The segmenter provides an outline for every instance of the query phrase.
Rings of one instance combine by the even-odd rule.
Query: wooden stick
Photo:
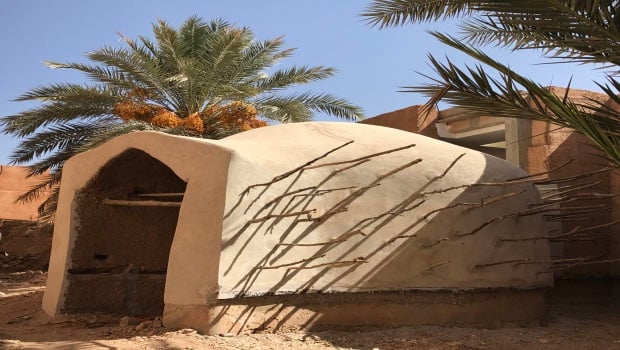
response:
[[[245,225],[249,224],[256,223],[268,220],[274,218],[281,218],[298,216],[303,215],[309,215],[312,213],[316,212],[316,209],[308,209],[310,210],[305,210],[297,212],[293,212],[284,214],[271,214],[261,217],[254,219],[248,220]]]
[[[330,217],[338,213],[348,204],[353,200],[372,188],[380,185],[380,181],[388,177],[406,169],[416,164],[420,163],[423,159],[419,158],[413,160],[390,171],[380,175],[373,181],[368,185],[360,188],[354,192],[349,195],[347,201],[341,202],[337,207],[325,214],[325,215],[329,213]]]
[[[459,160],[466,155],[466,153],[462,153],[454,159],[444,171],[443,173],[439,175],[435,178],[431,179],[430,182],[434,181],[434,180],[442,178],[446,176],[448,172],[452,169]]]
[[[345,187],[337,188],[320,190],[315,187],[313,188],[314,192],[306,194],[297,194],[292,197],[292,199],[299,197],[310,197],[321,196],[332,192],[337,191],[352,189],[356,189],[358,187],[356,186],[347,186],[349,187]]]
[[[375,183],[381,180],[399,172],[407,168],[416,164],[420,163],[422,160],[421,158],[418,158],[401,166],[381,175],[376,179]],[[371,186],[366,186],[369,187]]]
[[[289,269],[299,270],[304,269],[312,269],[322,267],[331,267],[329,268],[338,267],[344,267],[361,263],[366,263],[366,259],[363,257],[358,257],[351,260],[340,261],[325,263],[314,265],[309,266],[289,267]]]
[[[367,236],[364,232],[360,230],[354,230],[356,231],[344,232],[341,236],[331,239],[327,241],[315,243],[279,243],[279,245],[286,246],[322,246],[339,242],[343,242],[356,235]]]
[[[557,221],[583,221],[589,218],[580,215],[585,214],[591,213],[600,212],[600,209],[591,209],[587,210],[576,211],[569,213],[546,214],[543,214],[543,216],[546,220]]]
[[[526,192],[525,188],[524,190],[512,192],[487,199],[482,198],[479,203],[465,203],[465,205],[467,205],[475,207],[480,207],[494,203],[504,199],[506,199]]]
[[[561,197],[556,199],[548,199],[540,203],[530,204],[530,206],[553,204],[575,201],[580,200],[593,200],[613,198],[619,196],[620,196],[620,193],[616,194],[589,193],[579,193],[574,195],[565,197]]]
[[[502,217],[497,217],[492,219],[491,219],[478,226],[478,227],[473,230],[469,232],[463,233],[456,233],[457,236],[465,236],[472,235],[483,229],[485,227],[496,221],[502,220],[504,218]]]
[[[102,204],[117,206],[143,206],[148,207],[146,206],[155,207],[181,207],[182,202],[174,202],[152,201],[147,200],[143,201],[134,201],[124,200],[104,199]]]
[[[441,179],[446,176],[449,171],[453,168],[460,159],[466,155],[466,153],[462,153],[454,159],[442,173],[430,179],[427,183],[428,184],[432,183],[437,180]],[[440,193],[449,191],[450,190],[458,188],[462,188],[462,186],[456,186],[456,187],[445,189],[441,189],[424,192],[420,192],[420,196],[424,196],[430,194]]]
[[[441,211],[461,206],[476,208],[491,204],[525,192],[526,190],[512,192],[487,199],[483,199],[479,202],[469,203],[461,203],[461,202],[449,205],[445,207],[434,209],[428,212],[419,219],[410,227],[414,227],[421,222],[431,216],[431,215]],[[503,217],[494,218],[484,223],[472,231],[467,233],[457,233],[456,236],[463,236],[472,235],[481,230],[488,225],[497,220],[501,220],[512,215],[503,216]],[[416,235],[412,235],[398,235],[389,240],[388,243],[392,243],[397,239],[413,237]],[[434,243],[433,245],[439,244],[442,240],[446,240],[448,239],[443,239]],[[414,207],[414,208],[423,203],[423,201]]]
[[[420,200],[422,201],[416,203],[413,205],[409,207],[405,207],[397,210],[388,212],[372,217],[366,218],[360,221],[357,225],[361,225],[369,221],[377,220],[385,216],[395,215],[401,215],[406,212],[410,211],[418,207],[423,204],[427,200]]]
[[[249,186],[239,195],[243,197],[252,189],[258,187],[263,187],[268,186],[274,183],[282,180],[290,176],[321,159],[325,158],[330,154],[354,142],[355,141],[351,140],[341,145],[336,147],[321,155],[291,170],[279,175],[274,177],[271,181],[263,183],[255,184]]]
[[[547,215],[543,215],[547,221],[555,221],[568,222],[573,221],[571,222],[585,221],[589,219],[587,218],[578,218],[562,217],[558,217]]]
[[[375,157],[382,155],[387,154],[406,149],[411,148],[416,146],[414,143],[409,145],[400,147],[376,153],[361,157],[355,159],[337,162],[326,163],[310,166],[304,167],[304,170],[316,169],[317,168],[329,166],[342,164],[353,163],[363,160]]]
[[[605,255],[607,253],[596,256],[585,257],[577,258],[555,259],[547,260],[529,260],[515,263],[518,265],[525,264],[554,264],[571,263],[576,262],[578,263],[583,262],[587,262],[591,260],[600,258]]]
[[[576,232],[583,232],[595,229],[611,226],[613,226],[619,223],[620,223],[620,219],[607,223],[593,226],[592,226],[581,229],[578,231]],[[559,236],[555,236],[554,238],[561,237]]]
[[[322,222],[339,213],[345,212],[349,211],[347,207],[341,207],[334,210],[331,210],[317,217],[309,217],[301,219],[297,219],[296,222]]]
[[[446,260],[433,264],[429,265],[425,270],[425,271],[429,271],[437,267],[447,264],[451,262],[450,260]]]
[[[385,243],[390,244],[392,243],[398,239],[411,238],[417,237],[417,234],[415,233],[407,235],[398,235],[392,238]]]
[[[585,178],[601,173],[614,170],[618,167],[614,167],[610,166],[610,167],[601,168],[601,169],[594,171],[577,175],[576,176],[568,177],[557,179],[552,179],[543,181],[535,182],[535,184],[556,184],[560,183],[569,182],[580,179]]]
[[[595,186],[596,185],[601,183],[601,181],[595,181],[597,182],[587,184],[582,186],[580,185],[574,186],[576,185],[566,186],[563,188],[569,188],[569,189],[557,192],[551,191],[547,191],[543,194],[541,191],[541,198],[544,200],[557,196],[559,196],[578,190]],[[560,189],[559,187],[558,190]]]
[[[262,266],[256,268],[260,269],[276,269],[284,267],[287,267],[300,264],[314,260],[324,257],[327,254],[322,254],[324,255],[315,256],[297,261],[294,262],[277,265],[267,266]]]
[[[316,188],[316,186],[311,186],[309,187],[302,188],[286,193],[285,193],[274,198],[268,202],[263,206],[263,208],[267,208],[276,203],[282,199],[288,196],[292,196],[305,191],[312,190]]]
[[[449,241],[450,239],[446,237],[439,239],[430,243],[422,245],[420,248],[423,249],[427,249],[435,246],[439,244],[443,241]]]
[[[574,161],[574,159],[570,159],[558,166],[547,171],[528,175],[507,180],[508,181],[512,181],[525,179],[543,175],[549,174],[558,170],[564,167]]]
[[[579,231],[582,227],[578,226],[576,228],[566,233],[557,235],[534,236],[530,237],[520,238],[502,238],[497,241],[504,242],[527,241],[532,240],[548,239],[566,237],[574,234]]]
[[[588,237],[583,237],[579,236],[581,237],[573,237],[554,239],[549,239],[549,240],[554,242],[571,241],[591,241],[589,242],[601,241],[605,239],[602,237],[596,237],[592,236]]]
[[[433,194],[442,193],[458,189],[483,186],[487,186],[491,187],[496,186],[505,186],[522,184],[531,183],[534,181],[532,180],[520,180],[516,181],[496,182],[475,183],[471,184],[465,184],[448,187],[419,193],[424,196]]]
[[[584,209],[604,209],[609,207],[603,203],[599,205],[586,206],[578,207],[573,207],[551,208],[543,208],[543,206],[536,208],[526,210],[516,213],[517,216],[526,216],[533,215],[545,212],[554,211],[571,211],[575,210],[576,211]]]
[[[592,261],[588,261],[580,262],[572,264],[569,264],[565,266],[555,267],[554,266],[553,271],[559,271],[574,267],[599,264],[612,263],[620,262],[620,261],[619,257],[615,259],[611,259]]]
[[[501,265],[505,264],[518,263],[527,261],[531,260],[528,258],[521,258],[517,259],[507,260],[502,261],[480,264],[474,264],[473,267],[477,269],[480,268],[484,268],[488,267]]]
[[[184,195],[183,191],[179,193],[142,193],[136,195],[139,197],[183,197]]]

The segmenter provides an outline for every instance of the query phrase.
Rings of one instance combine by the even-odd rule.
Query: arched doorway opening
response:
[[[67,277],[68,283],[64,300],[63,312],[99,312],[129,315],[160,315],[164,305],[163,298],[169,254],[177,224],[180,207],[186,185],[169,167],[141,150],[129,149],[107,163],[76,196],[73,204],[76,217],[76,238],[72,251]]]

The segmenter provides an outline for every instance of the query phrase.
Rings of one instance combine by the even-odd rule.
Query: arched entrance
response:
[[[67,277],[67,284],[63,312],[100,312],[133,315],[154,315],[161,314],[164,304],[163,298],[169,254],[177,224],[180,206],[187,185],[169,167],[141,150],[129,149],[107,163],[99,172],[75,197],[74,205],[76,216],[76,240],[73,246]]]

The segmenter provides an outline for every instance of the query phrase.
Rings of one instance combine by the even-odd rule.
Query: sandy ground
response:
[[[233,349],[457,349],[620,349],[620,306],[615,300],[598,296],[594,293],[586,292],[587,296],[571,297],[556,293],[549,300],[549,310],[547,318],[538,324],[526,328],[516,327],[507,327],[499,329],[484,329],[428,326],[391,329],[369,329],[353,332],[328,331],[322,332],[294,332],[271,334],[266,333],[237,336],[203,336],[190,329],[169,331],[162,327],[160,319],[144,319],[94,314],[86,314],[51,320],[41,311],[40,306],[47,276],[43,269],[49,246],[50,231],[26,225],[14,227],[12,231],[6,232],[0,242],[0,349]]]

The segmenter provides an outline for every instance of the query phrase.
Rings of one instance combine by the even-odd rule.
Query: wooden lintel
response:
[[[183,197],[184,195],[184,193],[180,192],[182,193],[145,193],[137,194],[138,197]]]
[[[124,206],[143,206],[166,207],[180,207],[182,202],[172,202],[156,201],[150,200],[138,201],[124,200],[106,199],[102,202],[107,205]]]

